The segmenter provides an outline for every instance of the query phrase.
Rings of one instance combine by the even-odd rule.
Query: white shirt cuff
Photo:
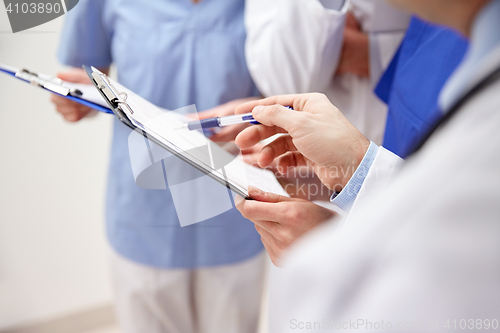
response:
[[[333,203],[343,210],[347,212],[349,211],[357,197],[358,194],[365,180],[378,152],[379,148],[375,143],[371,142],[369,147],[363,159],[353,175],[341,192],[337,192],[333,194],[330,200]]]

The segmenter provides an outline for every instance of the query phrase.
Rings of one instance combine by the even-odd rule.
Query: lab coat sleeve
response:
[[[339,60],[342,46],[346,12],[350,1],[345,1],[341,9],[337,10],[325,8],[319,0],[246,0],[246,8],[245,21],[247,32],[246,50],[245,50],[248,67],[253,79],[262,94],[266,96],[291,93],[303,93],[317,91],[322,92],[327,88],[333,77]]]

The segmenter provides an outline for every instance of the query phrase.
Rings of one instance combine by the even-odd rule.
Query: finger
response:
[[[247,200],[243,205],[238,208],[244,217],[252,221],[267,221],[279,223],[286,223],[287,211],[287,205],[281,202],[277,203],[264,202],[260,202],[256,200]]]
[[[263,125],[268,126],[276,126],[281,128],[285,130],[290,133],[294,126],[301,123],[304,116],[304,114],[300,112],[290,109],[278,104],[268,106],[256,106],[252,111],[253,118],[259,122]]]
[[[283,251],[285,250],[286,246],[279,242],[273,235],[269,233],[265,230],[256,226],[256,230],[258,231],[261,236],[261,239],[272,260],[275,265],[277,265],[279,261]]]
[[[70,108],[58,108],[57,111],[63,116],[65,120],[72,122],[74,122],[78,121],[82,119],[91,113],[92,109],[88,108],[89,109],[80,110],[76,110],[72,107],[68,107]]]
[[[75,107],[71,106],[58,106],[56,110],[57,110],[57,112],[63,115],[67,115],[75,113],[78,113],[78,111]]]
[[[259,220],[254,220],[256,221],[252,221],[256,226],[263,229],[275,237],[275,234],[278,232],[279,224],[275,222]]]
[[[242,155],[248,155],[259,154],[262,148],[261,146],[257,145],[251,147],[250,148],[244,149],[241,150]]]
[[[258,160],[260,167],[264,168],[272,163],[274,159],[290,151],[297,151],[297,149],[293,143],[293,141],[290,135],[286,135],[278,138],[273,141],[264,147],[261,152]]]
[[[264,237],[261,236],[261,240],[263,244],[265,249],[274,265],[278,267],[278,264],[280,257],[276,254],[274,250]]]
[[[274,203],[296,201],[295,199],[288,197],[280,195],[274,193],[266,192],[258,188],[253,186],[249,186],[248,191],[249,196],[253,199],[261,202]]]
[[[258,159],[261,151],[264,145],[260,144],[256,144],[258,145],[253,146],[250,148],[241,150],[242,158],[243,156],[243,161],[246,163],[257,167],[260,168],[258,164]],[[271,167],[271,168],[275,167],[274,163],[267,168]]]
[[[301,153],[296,151],[297,152],[289,152],[282,155],[278,157],[277,162],[278,169],[282,175],[283,174],[286,173],[287,169],[295,167],[309,166],[310,165],[309,160],[306,159]]]
[[[76,122],[83,118],[83,116],[77,113],[70,113],[68,114],[63,114],[64,119],[67,121],[72,122]]]
[[[259,168],[261,167],[258,164],[258,159],[259,153],[244,153],[243,155],[242,153],[243,160],[245,163],[256,167]]]
[[[56,94],[51,94],[51,102],[55,104],[58,104],[63,103],[64,100],[67,100],[61,96],[60,96]]]
[[[279,208],[276,203],[272,204],[272,203],[261,202],[254,200],[247,200],[244,202],[237,206],[237,208],[244,217],[252,221],[263,220],[279,222],[280,218],[280,214],[278,211]]]
[[[59,113],[63,114],[80,113],[86,113],[91,109],[87,107],[82,105],[58,105],[56,109]]]
[[[288,95],[282,95],[274,96],[263,99],[252,101],[242,104],[235,108],[235,114],[240,114],[252,112],[255,107],[259,105],[266,106],[273,105],[277,104],[285,106],[290,106],[296,110],[301,110],[304,108],[300,107],[304,102],[308,95],[309,94],[292,94]]]
[[[255,200],[247,200],[243,203],[239,204],[237,208],[244,217],[254,222],[257,221],[268,221],[283,224],[287,223],[289,219],[290,205],[294,205],[296,201],[300,201],[299,199],[291,198],[272,193],[263,192],[256,188],[249,187],[249,197]]]
[[[235,143],[242,149],[246,149],[251,147],[263,140],[268,138],[276,134],[283,133],[287,132],[281,128],[274,126],[272,127],[257,125],[254,126],[251,126],[245,129],[237,135],[235,139]]]
[[[52,94],[51,99],[52,102],[58,106],[66,106],[71,105],[75,106],[82,105],[78,103],[69,99],[56,94]]]
[[[258,225],[255,226],[255,227],[257,231],[261,236],[263,240],[269,247],[274,254],[278,254],[279,250],[278,252],[279,247],[278,242],[274,236],[266,230]]]
[[[73,68],[67,71],[58,73],[57,76],[60,79],[68,82],[79,83],[91,84],[91,83],[90,79],[84,70],[79,68]]]

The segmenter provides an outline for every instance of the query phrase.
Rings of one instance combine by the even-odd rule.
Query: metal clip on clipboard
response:
[[[119,92],[112,84],[106,75],[94,67],[82,66],[85,70],[97,89],[110,106],[112,111],[120,121],[133,130],[138,132],[149,140],[161,147],[222,185],[237,194],[245,198],[249,199],[247,189],[235,183],[228,180],[224,170],[221,175],[213,170],[210,166],[197,162],[191,158],[187,154],[167,145],[152,134],[148,133],[137,120],[132,121],[123,110],[126,110],[131,116],[134,112],[127,102],[127,94]]]
[[[88,67],[84,66],[83,68],[87,73],[93,80],[102,96],[110,106],[112,111],[117,116],[119,120],[129,127],[134,130],[141,130],[145,136],[147,134],[142,130],[137,128],[130,120],[126,115],[123,110],[124,107],[131,113],[129,114],[134,114],[134,112],[130,107],[126,101],[127,99],[127,94],[123,92],[118,92],[113,86],[110,82],[107,76],[94,67]]]
[[[26,81],[31,84],[40,87],[44,88],[50,91],[63,96],[69,96],[80,97],[84,94],[80,90],[76,89],[72,89],[65,87],[60,79],[56,78],[51,78],[42,76],[37,73],[30,71],[26,69],[21,69],[16,72],[15,76],[20,79]]]
[[[119,105],[128,109],[131,114],[135,113],[131,109],[126,102],[127,94],[118,92],[115,89],[111,84],[108,78],[103,73],[92,67],[93,71],[92,76],[95,82],[97,83],[98,87],[102,92],[108,101],[112,103],[115,107]]]

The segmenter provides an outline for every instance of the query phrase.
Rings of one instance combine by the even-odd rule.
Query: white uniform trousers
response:
[[[265,256],[263,252],[247,260],[233,264],[196,269],[159,269],[133,262],[114,252],[111,256],[111,263],[114,286],[117,317],[122,333],[257,333],[263,289],[265,263]]]

